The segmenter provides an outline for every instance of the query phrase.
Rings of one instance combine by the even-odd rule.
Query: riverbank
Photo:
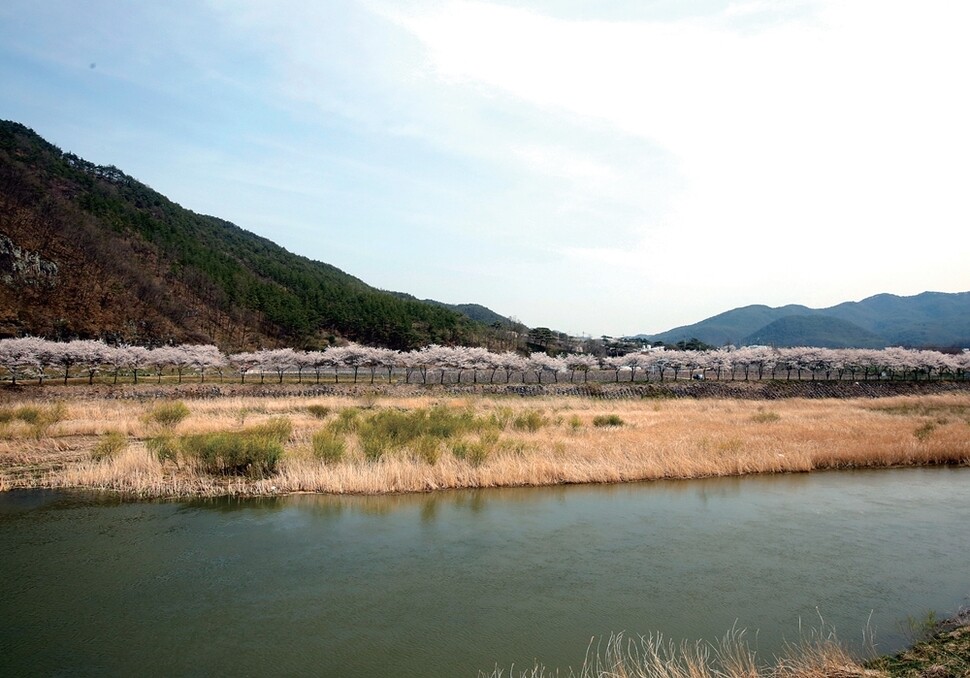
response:
[[[788,646],[768,664],[762,662],[750,646],[745,631],[731,630],[718,643],[675,643],[658,636],[630,638],[617,634],[604,641],[591,643],[583,665],[564,674],[572,678],[964,678],[970,674],[970,609],[964,608],[952,617],[922,630],[924,636],[909,647],[895,654],[860,660],[845,648],[832,633],[814,632]],[[554,674],[540,664],[529,669],[505,671],[499,668],[488,674],[480,673],[478,678],[534,678]]]
[[[182,387],[127,386],[102,392],[103,387],[39,387],[5,394],[0,410],[0,489],[31,487],[100,489],[141,497],[244,496],[306,492],[378,494],[449,489],[643,481],[854,468],[970,464],[970,390],[886,397],[826,398],[679,397],[622,398],[539,394],[526,398],[475,392],[458,395],[446,390],[420,391],[343,386],[344,392],[308,395],[302,385],[277,386],[269,398],[257,384],[238,394],[237,385],[194,385]],[[181,403],[181,414],[164,413],[174,403]],[[736,387],[764,391],[764,383]],[[933,382],[924,387],[948,388],[950,384]]]
[[[970,608],[962,608],[957,614],[930,627],[924,637],[910,647],[896,654],[876,658],[864,663],[865,668],[879,672],[879,674],[901,678],[964,678],[970,675]]]

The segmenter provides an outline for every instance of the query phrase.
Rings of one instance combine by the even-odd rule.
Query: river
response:
[[[426,495],[371,497],[296,496],[270,499],[132,503],[90,493],[19,491],[0,494],[0,675],[162,675],[473,676],[498,666],[579,666],[591,637],[658,632],[676,639],[717,639],[733,626],[747,628],[754,644],[767,657],[822,617],[845,641],[858,646],[868,620],[880,651],[894,650],[908,641],[901,629],[907,616],[955,610],[970,592],[970,468],[940,468],[840,472],[614,485],[448,492]]]

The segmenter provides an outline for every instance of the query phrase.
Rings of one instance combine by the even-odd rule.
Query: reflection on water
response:
[[[756,631],[760,650],[770,653],[821,614],[849,641],[857,641],[869,616],[884,650],[903,643],[898,621],[930,610],[951,611],[970,593],[970,501],[968,469],[908,469],[590,486],[464,491],[378,497],[303,495],[280,498],[131,503],[95,493],[13,492],[0,495],[0,673],[156,674],[291,673],[337,676],[475,675],[478,669],[543,662],[554,667],[580,663],[590,637],[622,631],[632,634],[659,631],[673,638],[718,638],[734,624]]]

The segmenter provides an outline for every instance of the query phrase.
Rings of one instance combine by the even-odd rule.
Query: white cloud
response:
[[[649,142],[670,154],[684,183],[661,215],[632,215],[641,237],[636,245],[565,243],[561,249],[576,262],[596,260],[653,283],[678,272],[678,258],[644,260],[659,250],[762,253],[749,271],[723,264],[724,257],[715,257],[711,278],[723,278],[726,271],[748,281],[747,292],[791,271],[791,261],[825,252],[862,261],[891,262],[900,254],[898,232],[945,244],[944,267],[956,264],[968,256],[966,239],[954,241],[970,221],[963,188],[968,182],[970,95],[960,84],[970,48],[963,36],[970,8],[959,3],[908,4],[879,2],[749,3],[731,5],[722,15],[671,22],[564,21],[527,10],[477,2],[453,2],[394,18],[424,43],[431,66],[441,81],[453,87],[478,88],[483,96],[508,95],[553,117],[566,113],[594,128],[604,123],[637,143]],[[538,171],[606,195],[624,167],[600,164],[545,148],[518,154]],[[843,296],[855,273],[850,269],[827,292]],[[744,16],[774,13],[774,20],[751,27],[739,22]],[[921,286],[889,274],[874,277],[878,284]],[[923,268],[907,272],[931,285],[941,277]]]
[[[918,4],[856,0],[759,0],[695,3],[564,3],[522,0],[493,3],[452,0],[337,0],[309,5],[299,0],[212,0],[203,6],[187,1],[164,10],[121,12],[109,1],[75,15],[21,3],[7,17],[18,17],[16,53],[76,76],[80,89],[108,80],[129,103],[87,93],[88,116],[59,142],[76,151],[75,130],[109,147],[92,158],[121,165],[192,207],[232,219],[309,256],[333,263],[377,284],[452,301],[479,301],[537,324],[612,333],[661,330],[747,303],[801,303],[825,305],[878,292],[968,289],[970,207],[963,196],[970,179],[970,95],[962,84],[970,47],[964,38],[970,5],[932,1]],[[49,98],[76,112],[78,103],[54,84]],[[100,34],[95,27],[120,25],[130,30]]]

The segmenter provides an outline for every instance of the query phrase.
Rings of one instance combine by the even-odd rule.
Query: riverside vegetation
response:
[[[631,399],[611,400],[558,396],[525,398],[441,393],[421,396],[373,393],[308,397],[115,400],[80,391],[54,401],[32,398],[0,405],[0,488],[92,488],[142,497],[261,495],[301,492],[360,493],[417,492],[448,488],[518,486],[800,472],[825,469],[970,464],[970,393],[960,392],[878,398],[755,400],[729,399]],[[786,678],[796,676],[889,677],[966,676],[970,670],[970,616],[962,614],[945,626],[921,625],[927,636],[898,655],[861,661],[831,634],[816,634],[789,646],[766,665],[750,648],[743,632],[730,632],[719,644],[676,644],[657,636],[629,638],[619,634],[591,645],[582,667],[561,672],[538,665],[524,670],[497,668],[486,678],[574,676],[578,678]]]
[[[965,392],[872,399],[792,399],[773,401],[722,399],[674,400],[602,400],[556,396],[525,398],[447,395],[382,395],[377,392],[358,396],[256,398],[246,397],[142,402],[99,399],[28,400],[0,406],[0,489],[31,487],[102,489],[140,497],[263,495],[303,492],[352,493],[422,492],[442,489],[620,482],[823,470],[970,463],[970,394]]]
[[[782,651],[769,663],[762,662],[750,645],[745,630],[732,629],[716,643],[676,643],[659,635],[632,637],[615,634],[604,640],[591,642],[581,667],[564,672],[550,670],[539,664],[524,670],[497,668],[489,674],[479,673],[480,678],[646,678],[964,678],[970,674],[970,609],[963,608],[949,620],[931,620],[918,634],[914,628],[914,645],[896,654],[861,660],[840,642],[833,631],[824,627],[808,632],[799,640],[786,644]],[[872,638],[866,633],[868,652],[872,654]]]

